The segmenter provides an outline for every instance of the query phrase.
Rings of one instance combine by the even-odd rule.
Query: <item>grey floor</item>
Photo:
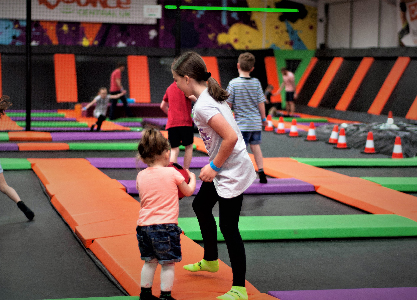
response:
[[[16,189],[21,197],[34,211],[36,216],[34,221],[28,222],[13,202],[0,193],[0,299],[11,300],[29,300],[115,296],[123,294],[106,276],[94,262],[50,204],[36,175],[29,170],[3,172],[8,183]],[[351,288],[402,287],[417,287],[417,238],[342,239],[257,241],[245,243],[247,259],[247,280],[262,292],[278,290],[331,289]],[[315,193],[301,194],[251,195],[245,196],[242,215],[252,216],[277,215],[361,214],[366,213]],[[362,155],[358,149],[337,150],[323,142],[305,142],[303,138],[291,138],[267,132],[263,134],[262,149],[265,157],[348,157],[352,158],[375,157],[388,157],[380,154],[370,156]],[[70,157],[132,157],[136,154],[131,151],[108,152],[104,151],[60,151],[56,152],[14,152],[0,153],[0,157],[37,157],[41,158]],[[417,167],[404,168],[327,168],[333,171],[355,177],[370,176],[416,176]],[[104,173],[115,179],[135,179],[137,170],[104,169]],[[191,206],[193,196],[180,201],[180,213],[182,217],[194,215]],[[227,250],[224,243],[219,243],[219,255],[222,260],[229,264]]]

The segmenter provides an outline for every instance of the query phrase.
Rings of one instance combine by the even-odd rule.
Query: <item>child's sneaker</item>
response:
[[[237,286],[232,286],[232,289],[225,294],[221,296],[217,297],[217,299],[226,300],[237,300],[239,299],[244,300],[248,300],[248,297],[247,292],[245,287]]]
[[[161,294],[159,299],[162,300],[177,300],[171,296],[171,292],[167,292],[161,291]]]
[[[18,207],[25,215],[30,221],[33,220],[34,216],[34,213],[27,207],[23,201],[19,201],[17,204]]]
[[[267,182],[267,178],[264,172],[262,171],[260,172],[258,172],[259,178],[260,179],[260,183],[266,184]]]
[[[212,261],[207,261],[204,259],[200,260],[202,261],[193,264],[185,265],[184,268],[185,269],[192,272],[204,271],[213,272],[217,272],[219,268],[219,265],[218,260]]]

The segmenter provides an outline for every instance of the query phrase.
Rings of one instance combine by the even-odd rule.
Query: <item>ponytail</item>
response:
[[[211,77],[211,73],[207,72],[207,68],[201,56],[194,52],[190,51],[183,54],[179,57],[175,59],[171,67],[172,71],[182,77],[186,75],[192,78],[198,82],[207,82],[208,88],[208,92],[212,98],[219,102],[225,101],[230,96],[218,83],[215,79]]]

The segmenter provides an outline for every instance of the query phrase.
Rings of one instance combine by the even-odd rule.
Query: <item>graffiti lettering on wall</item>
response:
[[[181,47],[186,48],[216,48],[245,50],[266,49],[270,48],[275,49],[296,50],[315,49],[316,41],[317,9],[294,1],[284,0],[187,0],[187,5],[234,6],[245,7],[297,8],[299,13],[232,12],[222,11],[181,11]],[[123,24],[51,21],[45,20],[32,22],[32,45],[56,45],[96,47],[102,46],[115,47],[146,47],[175,48],[176,18],[176,10],[164,10],[158,24]],[[0,23],[0,44],[9,45],[24,45],[26,21],[2,19]],[[47,4],[62,5],[71,1],[79,3],[85,7],[79,9],[78,13],[87,15],[91,13],[86,6],[120,5],[128,5],[129,0],[37,0]],[[176,4],[176,0],[161,0],[157,2],[163,6]]]

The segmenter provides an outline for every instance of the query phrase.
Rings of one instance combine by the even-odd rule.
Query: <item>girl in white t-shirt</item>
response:
[[[182,231],[178,226],[179,202],[178,189],[186,196],[191,196],[195,189],[196,183],[196,178],[194,174],[187,170],[191,182],[186,183],[182,174],[172,167],[168,167],[170,155],[170,145],[167,139],[156,129],[146,129],[138,146],[139,157],[148,167],[137,174],[136,184],[139,194],[141,205],[136,231],[141,257],[145,262],[141,272],[141,287],[140,300],[150,300],[154,299],[175,300],[171,295],[174,278],[175,262],[181,261],[180,235]],[[161,264],[161,294],[159,299],[152,295],[152,285],[154,276],[158,263]]]
[[[183,266],[187,270],[192,272],[203,271],[216,272],[218,268],[217,229],[212,210],[215,204],[219,202],[219,217],[220,229],[225,239],[229,254],[233,275],[233,282],[232,289],[217,299],[248,299],[245,284],[246,262],[245,250],[238,226],[244,191],[249,187],[256,178],[255,169],[250,159],[241,133],[233,117],[232,111],[226,101],[229,95],[226,91],[221,88],[215,79],[211,77],[201,56],[194,52],[186,52],[173,62],[172,67],[173,77],[177,85],[187,97],[193,95],[198,99],[193,109],[193,118],[210,157],[210,163],[202,168],[199,177],[203,182],[201,187],[193,202],[193,207],[199,222],[204,244],[204,257],[200,262]]]

